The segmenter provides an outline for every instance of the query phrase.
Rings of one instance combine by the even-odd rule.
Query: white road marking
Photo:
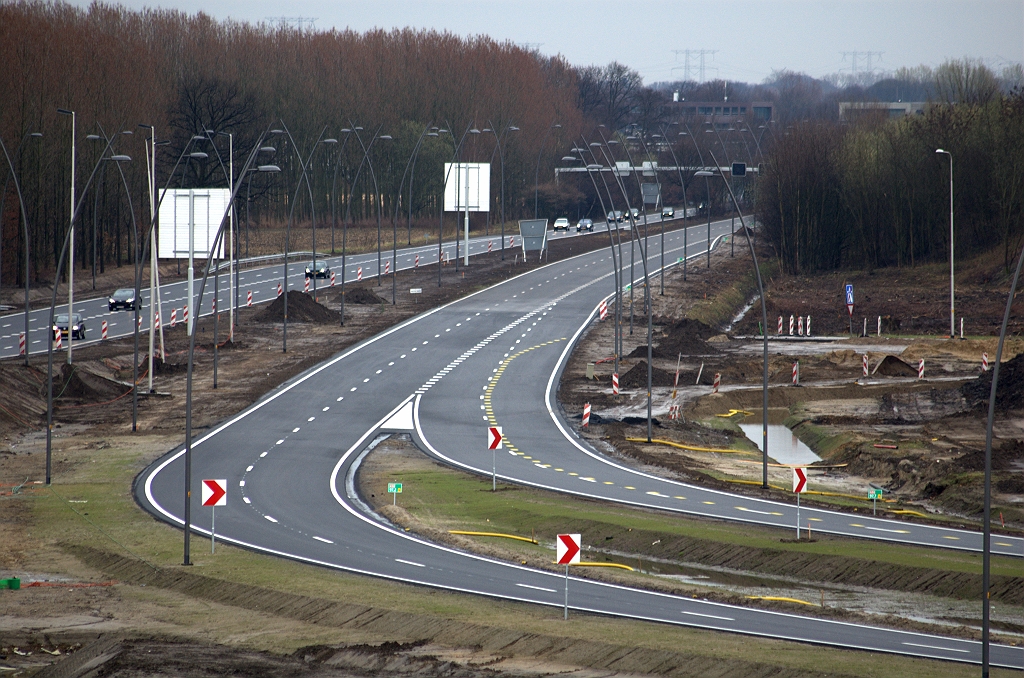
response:
[[[254,467],[255,466],[251,465],[247,467],[246,471],[247,473],[252,471]]]
[[[245,480],[241,480],[240,482],[239,480],[239,487],[244,487],[245,485]]]
[[[315,420],[315,417],[309,417],[307,420],[307,422],[311,422]]]
[[[333,544],[334,542],[328,539],[323,538],[318,536],[313,536],[313,539],[329,544]]]
[[[251,504],[251,500],[247,497],[243,497],[243,501],[247,504]]]
[[[557,590],[542,587],[525,584],[517,583],[516,586],[525,588],[547,592],[555,593],[559,592]]]
[[[329,406],[325,406],[322,410],[324,412],[328,411],[330,408]]]
[[[901,643],[904,645],[923,648],[937,650],[965,653],[969,653],[971,651],[966,649],[951,648],[914,643],[906,642]]]
[[[276,523],[280,522],[279,521],[272,517],[268,515],[264,515],[264,518],[271,522]]]
[[[727,621],[735,621],[735,619],[723,616],[684,611],[681,611],[681,614],[692,616],[715,619]]]
[[[301,428],[297,427],[293,429],[292,433],[297,433],[300,429]]]
[[[283,444],[284,440],[285,439],[281,439],[276,442],[277,445]]]
[[[745,507],[740,506],[736,506],[735,509],[741,511],[748,512],[765,515],[770,515],[779,516],[784,515],[780,512],[768,512],[750,509]]]
[[[268,453],[269,452],[265,451],[264,452],[260,454],[260,458],[261,458],[265,457]]]
[[[418,567],[425,567],[425,565],[411,561],[396,558],[395,561],[401,563]]]

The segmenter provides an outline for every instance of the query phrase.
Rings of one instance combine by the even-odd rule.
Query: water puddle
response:
[[[822,460],[809,447],[799,440],[795,434],[784,425],[768,425],[768,450],[770,458],[781,464],[803,465]],[[745,435],[757,445],[758,449],[762,449],[763,437],[761,424],[739,424]]]

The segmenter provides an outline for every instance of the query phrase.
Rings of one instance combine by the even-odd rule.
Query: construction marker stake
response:
[[[721,374],[716,372],[714,376],[713,387],[713,393],[718,393],[721,381]]]
[[[782,316],[780,315],[778,318],[777,334],[781,336],[783,333],[783,325],[784,321]]]
[[[172,308],[169,326],[170,325],[171,328],[175,327],[177,320],[176,316],[177,316],[177,308]]]
[[[918,369],[918,378],[923,380],[925,371],[925,360],[920,358]]]
[[[590,419],[591,411],[591,407],[590,403],[585,403],[583,411],[582,424],[583,427],[588,427]]]
[[[101,321],[101,340],[106,340],[108,337],[108,325],[107,321]]]
[[[252,290],[248,290],[247,293],[247,307],[251,307],[252,305]]]
[[[789,319],[789,336],[794,336],[795,318],[792,314]]]
[[[982,371],[989,371],[989,360],[987,352],[982,354]]]
[[[619,395],[619,376],[617,373],[613,373],[612,378],[612,389],[613,395]]]
[[[19,334],[19,355],[26,355],[26,337],[24,332]]]
[[[868,377],[869,373],[869,361],[868,354],[863,354],[862,359],[862,367],[863,377]]]

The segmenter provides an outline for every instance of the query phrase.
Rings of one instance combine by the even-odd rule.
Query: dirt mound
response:
[[[121,396],[131,388],[93,370],[88,364],[79,363],[71,365],[66,364],[62,365],[58,383],[54,385],[55,398],[75,398],[91,402],[104,402]]]
[[[1024,407],[1024,352],[1000,365],[999,376],[996,397],[996,409],[1001,412]],[[987,408],[991,389],[993,371],[984,372],[976,381],[965,384],[961,390],[968,403],[972,408],[983,409]]]
[[[340,314],[318,303],[309,295],[296,291],[288,291],[288,318],[290,322],[306,322],[323,324],[340,322]],[[262,323],[272,323],[283,322],[284,310],[284,296],[279,296],[269,306],[254,316],[254,321]]]
[[[647,370],[648,368],[646,360],[641,360],[620,378],[620,387],[628,389],[646,388],[647,384]],[[671,387],[674,383],[674,374],[667,371],[655,367],[652,371],[652,386]]]
[[[896,356],[888,355],[878,363],[872,372],[873,375],[878,374],[882,376],[901,377],[916,377],[918,373],[916,368]]]
[[[684,318],[677,320],[661,320],[659,324],[664,324],[663,331],[665,336],[656,345],[656,357],[674,357],[680,354],[687,355],[700,355],[718,352],[706,342],[707,340],[720,334],[720,332],[699,321]],[[645,345],[643,351],[643,355],[647,354]]]
[[[372,289],[363,287],[354,287],[346,290],[344,294],[346,302],[357,304],[364,304],[368,305],[385,303],[386,300],[377,295]]]
[[[1016,440],[1012,441],[1006,441],[999,447],[994,446],[992,452],[992,469],[996,471],[1008,470],[1014,467],[1014,462],[1024,458],[1024,441]],[[965,471],[984,471],[984,458],[985,454],[983,449],[970,451],[953,460],[954,464]]]

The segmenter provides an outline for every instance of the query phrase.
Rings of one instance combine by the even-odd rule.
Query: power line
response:
[[[705,82],[706,68],[706,56],[712,56],[720,50],[697,49],[687,49],[685,50],[671,50],[675,54],[677,61],[680,54],[684,55],[684,65],[681,67],[675,67],[671,70],[683,70],[683,80],[695,80],[694,76],[695,72],[699,74],[699,82]],[[699,66],[695,63],[691,68],[691,55],[699,60]]]
[[[306,24],[308,24],[310,30],[315,29],[315,22],[319,19],[314,17],[294,17],[281,16],[277,17],[266,17],[264,20],[280,24],[282,27],[287,26],[295,26],[300,32],[304,30]]]
[[[869,74],[874,74],[874,69],[872,63],[873,57],[877,56],[881,61],[881,57],[884,52],[878,51],[850,51],[841,53],[845,62],[849,55],[851,62],[852,76],[855,80],[858,75],[858,59],[863,57],[866,67],[862,72]]]

